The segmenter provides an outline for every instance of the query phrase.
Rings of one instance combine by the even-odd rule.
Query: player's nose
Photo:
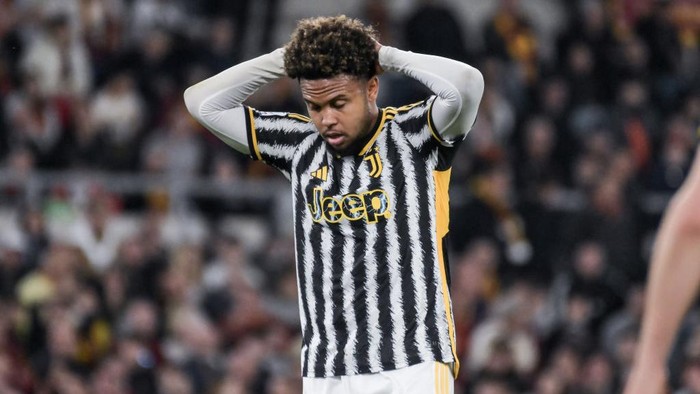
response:
[[[327,127],[335,125],[337,122],[337,118],[333,112],[333,111],[327,109],[322,112],[321,117],[321,121],[322,125]]]

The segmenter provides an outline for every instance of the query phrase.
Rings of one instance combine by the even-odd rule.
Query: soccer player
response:
[[[291,182],[302,335],[302,365],[304,393],[451,393],[458,364],[448,282],[445,241],[448,230],[448,188],[452,158],[474,121],[484,88],[481,72],[463,63],[445,58],[408,52],[378,44],[372,29],[353,19],[341,16],[300,20],[287,46],[234,66],[185,90],[185,102],[193,117],[235,149],[278,169]],[[258,111],[242,104],[259,86],[285,76],[297,79],[310,117],[292,113]],[[379,88],[378,74],[385,70],[400,72],[421,82],[435,94],[425,100],[400,107],[378,108],[376,101]]]
[[[625,394],[657,394],[666,392],[667,379],[666,366],[667,358],[683,317],[695,298],[700,284],[700,147],[696,153],[691,171],[680,190],[676,193],[664,215],[655,245],[647,287],[647,297],[640,339],[633,368],[624,391]]]

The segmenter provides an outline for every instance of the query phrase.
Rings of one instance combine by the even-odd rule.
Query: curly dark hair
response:
[[[287,45],[284,58],[284,66],[286,74],[290,77],[310,80],[317,79],[330,78],[340,75],[349,75],[359,77],[370,78],[376,74],[376,67],[378,56],[375,46],[375,32],[373,28],[365,25],[358,20],[341,15],[329,17],[317,17],[300,20]]]

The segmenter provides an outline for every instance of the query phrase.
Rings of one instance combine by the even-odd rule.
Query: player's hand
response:
[[[382,46],[377,40],[373,38],[372,41],[374,42],[374,46],[376,51],[377,51],[378,53]]]
[[[667,385],[667,376],[663,366],[642,368],[635,366],[632,370],[626,383],[623,394],[664,394],[668,392]]]
[[[375,67],[375,71],[376,75],[381,75],[384,71],[379,62],[378,60]],[[382,47],[382,46],[378,41],[373,39],[375,47],[376,52],[379,53],[379,51]]]

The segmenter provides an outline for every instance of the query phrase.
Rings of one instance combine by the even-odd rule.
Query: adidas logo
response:
[[[326,181],[328,176],[328,166],[324,165],[324,166],[315,171],[311,172],[311,177],[319,179],[323,181]]]

